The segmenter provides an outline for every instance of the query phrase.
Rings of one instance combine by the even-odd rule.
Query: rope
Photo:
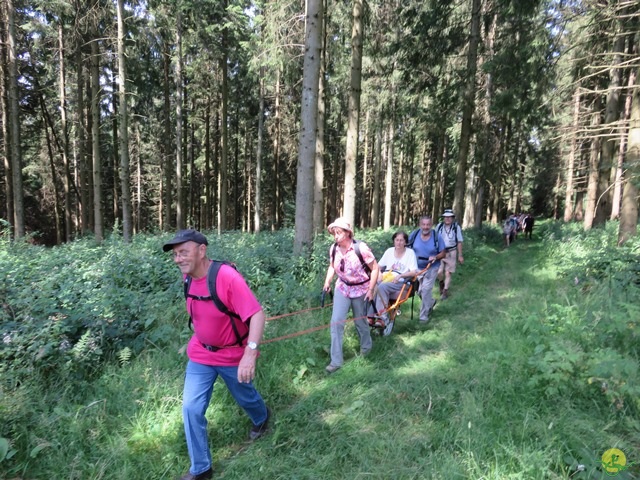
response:
[[[344,324],[369,317],[365,314],[364,316],[341,320],[325,324],[273,338],[264,340],[260,343],[264,344],[271,343],[300,336],[322,330],[338,324]],[[410,282],[404,283],[395,302],[377,314],[380,315],[387,313],[397,308],[404,303],[409,300],[413,282],[427,271],[431,266],[433,262],[429,262],[426,267],[413,276]],[[270,317],[265,320],[267,322],[317,310],[325,308],[321,306],[300,310],[285,314]],[[402,299],[402,295],[408,284],[409,292]],[[330,307],[332,303],[325,306]]]

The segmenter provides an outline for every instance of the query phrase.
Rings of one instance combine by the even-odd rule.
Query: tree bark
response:
[[[127,89],[126,85],[127,79],[125,45],[125,37],[124,14],[123,0],[118,0],[117,3],[118,40],[117,44],[119,73],[119,94],[120,116],[119,126],[120,130],[119,138],[120,158],[120,176],[122,195],[122,213],[123,239],[125,243],[131,242],[133,228],[132,221],[132,212],[130,178],[129,137],[128,128],[129,122],[127,100]]]
[[[606,135],[601,141],[602,145],[597,192],[597,200],[595,216],[593,220],[593,226],[603,225],[611,213],[612,192],[609,183],[611,172],[615,170],[614,157],[617,138],[615,125],[619,116],[619,106],[620,86],[622,82],[622,70],[620,66],[626,38],[618,32],[619,37],[615,40],[613,63],[611,67],[610,79],[605,110],[604,125],[611,127],[606,131]]]
[[[620,215],[620,220],[618,236],[618,245],[623,245],[631,238],[637,236],[638,218],[638,200],[639,190],[637,185],[640,175],[640,84],[637,79],[640,78],[640,67],[636,71],[636,79],[632,102],[629,128],[628,145],[626,160],[627,170],[625,178]]]
[[[167,231],[171,228],[172,208],[172,188],[173,166],[171,148],[171,133],[170,102],[170,84],[169,71],[171,62],[168,42],[163,38],[163,113],[164,137],[162,140],[162,169],[164,182],[161,179],[161,202],[160,223],[162,231]]]
[[[266,67],[260,66],[259,93],[258,129],[256,152],[255,184],[254,203],[254,232],[257,233],[261,231],[261,210],[262,192],[261,188],[262,174],[263,150],[265,95],[265,85],[264,80]]]
[[[362,68],[362,55],[364,34],[363,11],[363,0],[353,0],[351,47],[351,68],[348,113],[348,124],[346,140],[345,171],[343,215],[350,224],[354,225],[356,186],[356,168],[358,152],[358,142]]]
[[[94,234],[97,242],[100,243],[104,240],[103,223],[102,190],[102,169],[100,151],[100,95],[101,89],[99,81],[99,54],[98,36],[96,31],[96,36],[91,42],[91,108],[92,128],[91,132],[92,146],[92,165],[93,187],[94,223]]]
[[[386,162],[385,191],[384,206],[383,229],[386,231],[390,229],[391,225],[392,197],[393,168],[394,152],[394,140],[395,134],[393,113],[390,116],[387,134],[387,139],[385,152]]]
[[[628,136],[628,127],[626,125],[630,118],[633,95],[633,89],[636,79],[636,71],[632,70],[629,74],[628,83],[628,91],[625,100],[623,119],[623,126],[619,135],[619,145],[613,183],[614,185],[612,199],[611,220],[615,219],[619,217],[621,204],[623,168],[624,160],[626,152]],[[630,44],[628,50],[629,54],[633,54],[633,37],[629,41]]]
[[[573,106],[574,104],[573,115],[572,132],[571,137],[570,150],[568,156],[565,177],[565,191],[564,222],[569,222],[573,219],[574,206],[573,201],[574,193],[574,175],[575,161],[578,145],[578,136],[580,105],[580,87],[577,87],[574,96]]]
[[[183,98],[184,94],[183,73],[182,36],[182,17],[180,13],[177,14],[176,41],[176,91],[176,140],[175,144],[176,152],[176,226],[179,231],[185,228],[185,208],[183,176],[184,167],[183,164],[183,150],[182,146],[183,140]]]
[[[592,136],[589,155],[588,181],[586,195],[586,203],[583,224],[584,230],[589,230],[592,228],[597,204],[597,190],[599,174],[601,142],[600,137]],[[601,123],[600,102],[600,95],[596,91],[591,117],[591,123],[592,131],[596,132]]]
[[[297,173],[295,223],[294,254],[300,256],[308,254],[313,241],[313,202],[315,153],[316,139],[319,77],[321,56],[321,29],[323,14],[322,0],[308,0],[307,5],[304,64],[303,65],[303,82],[301,120]]]
[[[64,170],[63,177],[64,199],[65,237],[65,242],[70,242],[72,238],[72,216],[71,191],[70,187],[71,175],[69,160],[69,139],[67,123],[66,89],[65,70],[65,62],[63,34],[63,25],[59,22],[58,27],[59,67],[59,90],[60,112],[60,126],[62,138],[61,147],[61,152]]]
[[[469,148],[472,131],[472,119],[475,103],[475,94],[478,45],[480,40],[480,26],[481,0],[473,0],[472,4],[471,21],[471,28],[467,58],[467,71],[466,69],[467,83],[465,86],[463,100],[463,110],[460,139],[453,207],[454,212],[457,218],[463,218],[463,212]]]
[[[220,167],[218,181],[219,209],[218,212],[218,233],[227,229],[227,199],[228,177],[227,167],[229,146],[228,145],[228,101],[229,103],[227,62],[228,58],[228,29],[226,27],[222,29],[222,47],[220,65],[222,85],[221,86],[221,146]],[[223,5],[225,12],[228,5],[228,0],[223,0]]]
[[[8,37],[7,30],[8,26],[6,22],[0,22],[0,64],[0,100],[1,122],[1,133],[4,140],[2,143],[3,151],[2,149],[5,184],[4,213],[0,214],[0,217],[5,218],[10,222],[12,221],[14,209],[13,200],[13,183],[11,161],[11,128],[9,124],[9,107],[7,91],[8,87],[7,83],[8,79],[8,42],[3,41]],[[7,2],[0,2],[0,18],[8,19],[8,13],[6,12]]]
[[[15,11],[13,0],[6,0],[8,32],[7,40],[8,74],[8,93],[11,157],[11,166],[13,186],[13,205],[14,239],[22,239],[25,235],[24,210],[24,196],[22,176],[22,164],[20,144],[20,115],[18,97],[18,78],[16,48],[15,19]]]

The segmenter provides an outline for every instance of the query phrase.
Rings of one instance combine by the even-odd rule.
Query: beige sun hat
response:
[[[350,224],[345,218],[341,217],[339,218],[338,218],[327,227],[329,233],[333,235],[333,229],[336,228],[340,228],[347,231],[351,232],[351,234],[353,234],[353,230]]]

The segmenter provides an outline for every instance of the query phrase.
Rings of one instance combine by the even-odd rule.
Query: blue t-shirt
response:
[[[444,240],[442,236],[437,234],[435,230],[431,229],[431,234],[428,240],[423,240],[420,232],[416,237],[413,244],[413,249],[416,255],[418,263],[418,269],[421,270],[425,268],[428,263],[429,257],[434,256],[441,252],[444,247]],[[430,268],[439,268],[440,260],[436,260]],[[438,235],[438,245],[436,248],[435,236]]]

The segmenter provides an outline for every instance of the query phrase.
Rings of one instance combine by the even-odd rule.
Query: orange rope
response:
[[[332,325],[336,324],[345,323],[368,317],[369,316],[364,316],[341,320],[336,322],[332,322],[289,334],[265,340],[262,341],[262,344],[272,343],[274,342],[296,337],[328,328]],[[410,290],[413,283],[418,277],[426,272],[431,267],[432,263],[431,261],[425,268],[417,273],[412,279],[410,283],[404,283],[399,295],[394,304],[377,313],[378,316],[398,308],[402,304],[410,298],[411,289],[401,301],[402,293],[408,284]],[[266,321],[271,321],[291,316],[309,312],[324,308],[325,307],[314,307],[312,308],[306,309],[267,318]],[[325,306],[329,307],[333,304],[331,303]]]

